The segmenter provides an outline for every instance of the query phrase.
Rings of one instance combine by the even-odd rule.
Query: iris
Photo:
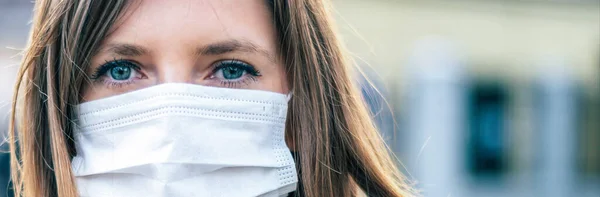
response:
[[[114,66],[110,71],[110,77],[114,79],[115,80],[126,80],[130,78],[132,73],[131,70],[131,68],[126,66]]]
[[[245,71],[245,70],[242,69],[238,67],[229,66],[229,67],[222,68],[223,75],[224,79],[230,80],[234,79],[238,79],[238,78],[242,77]]]

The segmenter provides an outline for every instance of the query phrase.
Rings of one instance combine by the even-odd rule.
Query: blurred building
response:
[[[600,196],[600,123],[599,109],[600,73],[600,1],[522,0],[449,1],[435,0],[419,1],[397,0],[339,0],[334,2],[336,18],[345,42],[358,64],[368,67],[381,85],[377,88],[386,90],[398,126],[384,131],[390,145],[398,155],[408,174],[415,179],[426,196]]]
[[[600,182],[600,0],[457,0],[453,1],[435,0],[334,0],[334,12],[344,42],[355,60],[378,90],[370,88],[366,79],[358,79],[363,85],[363,93],[386,140],[399,158],[404,171],[413,178],[426,196],[600,196]],[[19,49],[23,48],[28,33],[32,4],[25,0],[0,0],[0,120],[5,120],[19,57]],[[0,183],[0,196],[6,194],[4,178]],[[0,164],[0,176],[8,176],[7,169]],[[5,121],[0,121],[0,132],[6,130]]]

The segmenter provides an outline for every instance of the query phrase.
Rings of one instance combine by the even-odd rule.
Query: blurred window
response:
[[[585,102],[581,109],[583,118],[580,119],[580,124],[582,127],[581,132],[579,137],[581,142],[579,148],[581,149],[579,157],[579,166],[584,175],[589,176],[593,176],[600,177],[600,120],[600,102],[595,98],[587,97],[583,102]]]
[[[468,124],[467,163],[469,171],[475,176],[484,175],[492,175],[490,176],[500,175],[506,171],[506,154],[507,150],[505,137],[507,115],[506,111],[507,105],[507,95],[502,85],[496,84],[476,83],[469,91],[469,109]]]

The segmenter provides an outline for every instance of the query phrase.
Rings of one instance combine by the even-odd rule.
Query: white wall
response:
[[[529,80],[534,74],[532,67],[541,56],[556,54],[562,56],[570,63],[578,80],[582,80],[587,84],[597,83],[600,57],[600,3],[596,1],[587,1],[590,3],[550,3],[550,1],[506,1],[496,0],[478,1],[458,0],[454,1],[434,0],[420,1],[398,0],[334,0],[338,23],[348,47],[355,54],[380,70],[384,78],[391,78],[401,72],[413,42],[425,36],[436,35],[447,37],[462,46],[469,70],[488,77],[508,77],[518,81]]]

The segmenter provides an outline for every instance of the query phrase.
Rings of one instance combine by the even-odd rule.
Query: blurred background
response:
[[[600,0],[594,0],[368,0],[334,0],[334,13],[344,42],[366,77],[357,74],[357,81],[361,82],[364,95],[386,140],[401,162],[401,168],[417,185],[425,196],[547,196],[554,197],[573,196],[600,197]],[[5,135],[9,108],[20,52],[26,43],[33,4],[28,0],[0,0],[0,121],[0,134]],[[8,155],[0,154],[0,196],[8,195]]]

